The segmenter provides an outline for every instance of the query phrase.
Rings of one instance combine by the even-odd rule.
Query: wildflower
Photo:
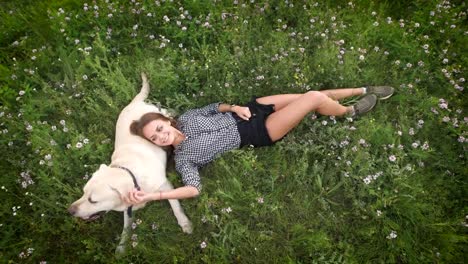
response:
[[[397,60],[393,63],[396,65],[400,65],[400,60]]]
[[[365,59],[365,56],[364,55],[360,55],[359,57],[359,61],[360,59],[361,61]]]
[[[409,135],[415,135],[414,128],[410,128],[409,131]]]
[[[440,99],[439,100],[439,108],[444,109],[448,109],[448,103],[442,98]]]
[[[45,155],[44,159],[47,161],[52,159],[52,155],[50,154],[46,154],[48,155]]]
[[[80,149],[81,147],[82,149],[83,144],[81,142],[77,142],[79,143],[76,143],[76,148]]]
[[[378,26],[379,24],[377,21],[373,23],[373,26]]]
[[[423,126],[424,122],[424,120],[418,120],[418,127],[421,128]]]
[[[390,234],[385,238],[389,239],[395,239],[397,236],[397,232],[392,230]]]
[[[263,204],[264,202],[264,198],[263,197],[259,197],[258,196],[257,201],[259,204]]]
[[[459,138],[457,140],[458,142],[463,143],[466,141],[465,137],[461,136],[459,136]]]
[[[204,241],[200,244],[200,248],[204,249],[205,248],[207,247],[207,243]]]
[[[152,223],[151,225],[151,229],[153,230],[157,230],[158,229],[158,225],[156,223]]]
[[[378,210],[376,212],[377,216],[381,216],[382,215],[382,211]]]
[[[223,208],[222,207],[221,212],[226,213],[231,213],[232,211],[231,207],[226,207],[228,208]]]
[[[429,149],[429,145],[427,141],[425,141],[423,145],[421,147],[422,150],[428,150]]]
[[[418,142],[414,142],[413,144],[412,142],[412,147],[415,148],[416,148],[420,145],[419,144]]]
[[[86,137],[83,141],[84,144],[88,144],[89,143],[89,139],[87,138]]]
[[[63,126],[65,126],[66,122],[65,120],[60,120],[60,122],[59,123]]]
[[[392,154],[389,158],[389,159],[391,162],[395,162],[396,161],[396,157],[393,155]]]
[[[326,126],[328,122],[325,120],[323,122],[322,120],[322,125],[325,126]]]
[[[134,241],[132,243],[132,247],[135,248],[138,244],[138,242]]]
[[[363,179],[363,180],[366,185],[370,184],[372,180],[370,179],[372,178],[367,177]]]

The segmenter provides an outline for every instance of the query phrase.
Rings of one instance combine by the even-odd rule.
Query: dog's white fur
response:
[[[111,164],[128,168],[135,175],[138,185],[146,192],[154,192],[173,189],[172,184],[166,179],[166,153],[161,148],[142,138],[130,133],[130,125],[134,120],[138,120],[143,114],[150,112],[161,113],[167,115],[167,111],[150,104],[144,102],[149,92],[149,84],[146,75],[141,73],[143,84],[140,93],[120,113],[116,126],[115,148],[111,160]],[[102,164],[99,169],[95,172],[83,188],[84,195],[70,206],[68,210],[73,216],[89,219],[101,211],[124,211],[124,226],[120,242],[116,252],[120,253],[124,251],[124,246],[128,236],[128,229],[132,220],[126,212],[128,205],[121,199],[121,195],[127,195],[134,187],[134,183],[129,173],[121,168],[116,168]],[[179,224],[185,233],[192,233],[192,224],[183,211],[178,200],[169,200],[171,206]],[[133,205],[133,211],[145,206],[145,204]]]

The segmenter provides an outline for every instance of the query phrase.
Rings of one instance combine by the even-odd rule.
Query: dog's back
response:
[[[132,122],[140,119],[143,114],[150,112],[154,112],[163,114],[167,114],[166,110],[144,102],[148,95],[149,91],[149,84],[146,75],[142,72],[142,77],[143,83],[142,88],[138,95],[122,110],[117,120],[114,152],[112,156],[112,162],[116,164],[134,164],[135,170],[141,173],[139,178],[143,181],[148,181],[149,184],[154,184],[154,186],[158,186],[164,183],[165,179],[166,158],[167,154],[163,149],[136,135],[131,134],[130,130],[130,126]],[[151,173],[153,175],[141,175],[141,174]]]

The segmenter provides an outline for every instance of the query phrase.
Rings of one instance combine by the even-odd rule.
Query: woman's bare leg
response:
[[[304,95],[305,94],[281,94],[277,95],[268,96],[257,98],[257,102],[261,104],[273,104],[275,107],[275,111],[279,111],[287,105]],[[338,100],[353,96],[356,96],[364,94],[362,88],[345,88],[341,89],[337,89],[325,90],[319,91],[334,100]]]
[[[265,123],[269,135],[273,142],[282,138],[290,131],[299,124],[302,119],[310,112],[315,111],[323,115],[328,115],[341,116],[353,110],[352,107],[346,107],[333,100],[323,93],[315,91],[311,91],[297,97],[287,105],[268,116]],[[261,104],[259,100],[263,98],[256,99]]]
[[[341,88],[343,89],[338,89],[320,90],[322,91],[319,91],[323,93],[334,100],[339,100],[350,97],[355,96],[359,96],[363,94],[363,89],[361,88]]]

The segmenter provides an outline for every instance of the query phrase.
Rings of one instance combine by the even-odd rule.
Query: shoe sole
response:
[[[390,98],[393,94],[393,93],[389,95],[384,97],[378,97],[378,100],[384,100]]]

